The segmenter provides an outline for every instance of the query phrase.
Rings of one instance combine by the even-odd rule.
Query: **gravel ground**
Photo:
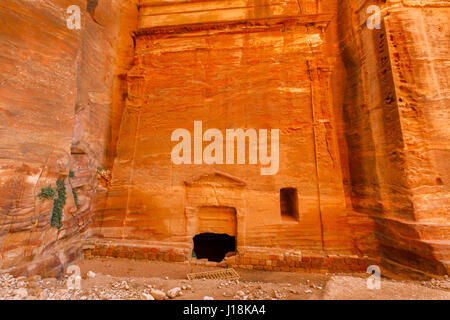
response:
[[[368,274],[356,274],[350,275],[272,272],[237,270],[241,277],[240,280],[196,280],[190,281],[186,279],[186,274],[190,272],[209,271],[215,269],[210,267],[158,262],[143,262],[115,259],[80,260],[76,264],[81,270],[80,289],[67,289],[68,276],[58,279],[52,278],[42,279],[38,276],[15,278],[8,274],[0,274],[0,299],[49,300],[158,300],[166,299],[191,300],[213,299],[218,300],[285,300],[344,299],[348,300],[361,299],[437,299],[450,300],[450,282],[448,278],[423,282],[417,281],[400,281],[381,279],[381,290],[369,290],[366,285]]]

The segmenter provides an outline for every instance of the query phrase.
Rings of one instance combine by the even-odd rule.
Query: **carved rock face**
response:
[[[82,30],[68,30],[63,0],[45,0],[48,6],[4,0],[0,31],[0,179],[0,269],[15,268],[16,273],[56,273],[79,255],[81,239],[107,240],[122,246],[152,243],[170,257],[174,249],[176,260],[189,256],[195,234],[224,232],[236,237],[235,263],[248,266],[272,261],[263,268],[297,268],[298,260],[288,262],[289,250],[303,253],[306,269],[352,269],[350,260],[365,256],[385,261],[386,266],[413,275],[448,273],[449,208],[448,185],[448,96],[448,5],[384,4],[380,29],[366,29],[367,11],[352,1],[319,0],[179,1],[154,0],[82,1]],[[195,163],[175,165],[171,160],[173,130],[184,128],[191,134],[194,160],[194,121],[202,121],[203,131],[213,128],[225,134],[227,129],[279,129],[279,168],[275,175],[261,175],[261,162],[249,164],[250,149],[245,149],[245,164],[226,164],[226,143],[223,148],[224,164]],[[55,184],[57,179],[64,179],[67,195],[61,229],[50,228],[52,200],[42,201],[35,197],[42,188]],[[200,158],[208,143],[203,140]],[[92,250],[103,256],[108,250]],[[365,1],[364,6],[376,3]]]

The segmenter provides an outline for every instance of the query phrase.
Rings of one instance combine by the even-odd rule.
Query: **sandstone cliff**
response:
[[[79,258],[83,244],[107,241],[127,241],[123,246],[155,242],[185,249],[192,237],[192,218],[201,215],[205,206],[223,205],[237,208],[237,231],[246,237],[238,239],[238,246],[300,250],[312,256],[307,269],[328,269],[338,254],[345,260],[372,259],[387,269],[413,276],[448,274],[450,261],[449,180],[449,31],[450,5],[448,1],[358,1],[344,0],[256,1],[80,0],[45,0],[37,1],[3,0],[0,6],[0,226],[0,268],[22,273],[60,274],[65,264]],[[174,168],[169,160],[170,141],[163,140],[174,128],[187,127],[200,117],[207,118],[209,127],[280,127],[284,141],[288,141],[281,153],[285,157],[278,176],[265,178],[254,175],[256,168],[227,167],[223,176],[224,167]],[[37,198],[41,189],[58,181],[64,181],[67,197],[60,229],[50,227],[53,201]],[[299,223],[279,220],[279,189],[296,186],[301,206]],[[77,5],[82,9],[81,30],[67,29],[68,6]],[[367,29],[368,6],[377,4],[381,9],[381,29]],[[253,258],[242,256],[241,264],[252,265]],[[344,263],[339,269],[352,268]],[[314,258],[323,262],[314,266]]]
[[[63,263],[73,260],[78,254],[82,234],[88,225],[94,203],[102,189],[97,186],[96,169],[105,165],[110,138],[114,135],[111,125],[117,117],[116,109],[120,109],[120,75],[129,62],[130,51],[133,47],[131,32],[135,27],[137,8],[133,1],[101,1],[87,12],[87,2],[83,0],[72,1],[58,0],[33,1],[7,0],[0,3],[0,14],[2,22],[0,28],[0,63],[1,67],[0,86],[1,159],[0,170],[0,269],[14,268],[26,273],[26,268],[36,266],[37,270],[30,269],[29,272],[61,272]],[[55,185],[57,179],[65,179],[67,197],[61,229],[50,228],[52,201],[40,201],[36,196],[44,186]],[[78,5],[82,10],[81,30],[68,30],[66,22],[68,17],[67,8],[71,5]],[[78,207],[74,202],[72,187],[78,198]],[[75,178],[68,179],[69,169],[74,172]],[[115,96],[111,88],[117,88]]]
[[[396,269],[399,265],[406,266],[413,274],[417,269],[439,275],[448,273],[449,263],[449,198],[447,161],[449,149],[449,133],[445,125],[449,120],[448,97],[447,92],[449,39],[448,21],[450,12],[447,1],[366,1],[355,3],[351,1],[341,1],[339,20],[339,29],[342,52],[347,74],[347,80],[344,94],[343,115],[349,155],[348,160],[350,170],[353,207],[358,211],[367,213],[375,223],[375,234],[379,244],[378,249],[388,267]],[[376,3],[382,7],[381,29],[366,29],[366,7]]]

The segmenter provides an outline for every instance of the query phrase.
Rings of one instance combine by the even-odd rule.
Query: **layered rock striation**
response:
[[[133,43],[130,31],[135,29],[137,10],[134,1],[101,1],[87,11],[87,0],[70,1],[60,0],[28,1],[8,0],[0,4],[1,25],[0,30],[1,65],[0,90],[0,269],[13,269],[20,273],[35,272],[61,273],[63,265],[68,261],[73,261],[78,255],[83,233],[86,229],[102,188],[97,184],[96,167],[104,165],[112,132],[110,124],[117,116],[112,110],[120,104],[119,93],[113,94],[113,88],[120,87],[120,77]],[[66,202],[63,209],[61,229],[51,228],[50,223],[52,212],[53,200],[42,200],[37,197],[41,189],[50,185],[56,187],[56,180],[64,180],[66,192]],[[81,10],[81,29],[68,29],[67,20],[70,16],[67,10],[72,5],[77,5]],[[69,178],[70,170],[75,176]]]
[[[380,264],[384,270],[415,277],[448,274],[450,257],[449,188],[448,73],[450,4],[446,1],[254,0],[222,1],[114,0],[110,1],[62,0],[23,1],[5,0],[0,5],[0,67],[0,264],[0,268],[20,273],[60,274],[65,266],[85,254],[182,261],[191,259],[194,235],[201,233],[225,233],[236,238],[236,256],[226,259],[229,264],[257,269],[294,271],[307,270],[364,271],[368,264]],[[279,130],[279,166],[275,175],[260,175],[262,164],[174,164],[171,158],[173,130],[184,128],[194,136],[194,121],[202,121],[202,130],[253,129]],[[53,201],[38,198],[41,189],[62,180],[67,194],[60,229],[51,227]],[[70,4],[81,7],[81,30],[69,30],[66,21]],[[380,28],[367,28],[368,6],[380,7]]]
[[[395,270],[405,267],[414,274],[419,270],[435,274],[447,274],[449,266],[449,228],[448,169],[446,160],[449,150],[449,133],[445,125],[449,119],[447,87],[448,72],[449,30],[446,26],[450,17],[448,2],[435,1],[365,1],[357,3],[343,1],[340,8],[339,30],[343,59],[347,73],[347,79],[343,105],[343,114],[349,154],[348,161],[351,178],[352,202],[355,210],[367,213],[375,223],[374,233],[378,241],[378,249],[386,265]],[[366,8],[374,3],[382,8],[380,29],[369,30],[366,26]]]

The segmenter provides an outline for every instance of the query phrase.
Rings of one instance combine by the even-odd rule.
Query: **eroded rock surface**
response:
[[[132,36],[125,31],[136,28],[127,19],[138,11],[133,1],[101,1],[90,14],[86,14],[86,0],[78,0],[70,2],[60,0],[27,1],[7,0],[0,5],[1,26],[0,31],[0,63],[2,72],[0,78],[0,122],[1,126],[0,143],[0,269],[14,268],[15,272],[24,273],[46,272],[50,274],[61,273],[63,264],[78,257],[82,232],[86,230],[93,208],[101,197],[102,187],[97,185],[96,168],[104,164],[110,136],[110,125],[113,95],[112,88],[117,85],[122,66],[127,63],[127,47],[133,47]],[[51,228],[50,223],[53,200],[42,201],[36,197],[42,188],[51,185],[55,187],[57,179],[65,179],[67,201],[64,209],[61,229]],[[82,16],[80,30],[70,30],[66,23],[68,5],[79,5]],[[73,170],[74,178],[68,178],[69,170]]]
[[[142,0],[83,1],[47,0],[36,1],[4,0],[0,6],[0,231],[0,268],[16,274],[60,275],[66,264],[78,258],[82,250],[91,255],[172,261],[191,260],[192,238],[199,233],[218,232],[236,236],[237,254],[226,257],[227,263],[249,269],[272,270],[362,270],[371,262],[397,273],[417,277],[448,274],[450,261],[449,136],[449,5],[447,1],[251,0],[242,2]],[[261,176],[261,165],[174,165],[171,160],[171,132],[181,127],[193,132],[194,121],[200,120],[206,129],[280,129],[280,163],[276,176]],[[60,229],[50,227],[53,200],[42,200],[37,197],[42,188],[56,185],[56,180],[64,180],[66,199]],[[79,5],[82,15],[80,30],[69,30],[66,25],[68,5]],[[293,191],[297,209],[290,215],[282,217],[281,189]],[[378,5],[381,10],[380,29],[367,29],[367,6]]]

